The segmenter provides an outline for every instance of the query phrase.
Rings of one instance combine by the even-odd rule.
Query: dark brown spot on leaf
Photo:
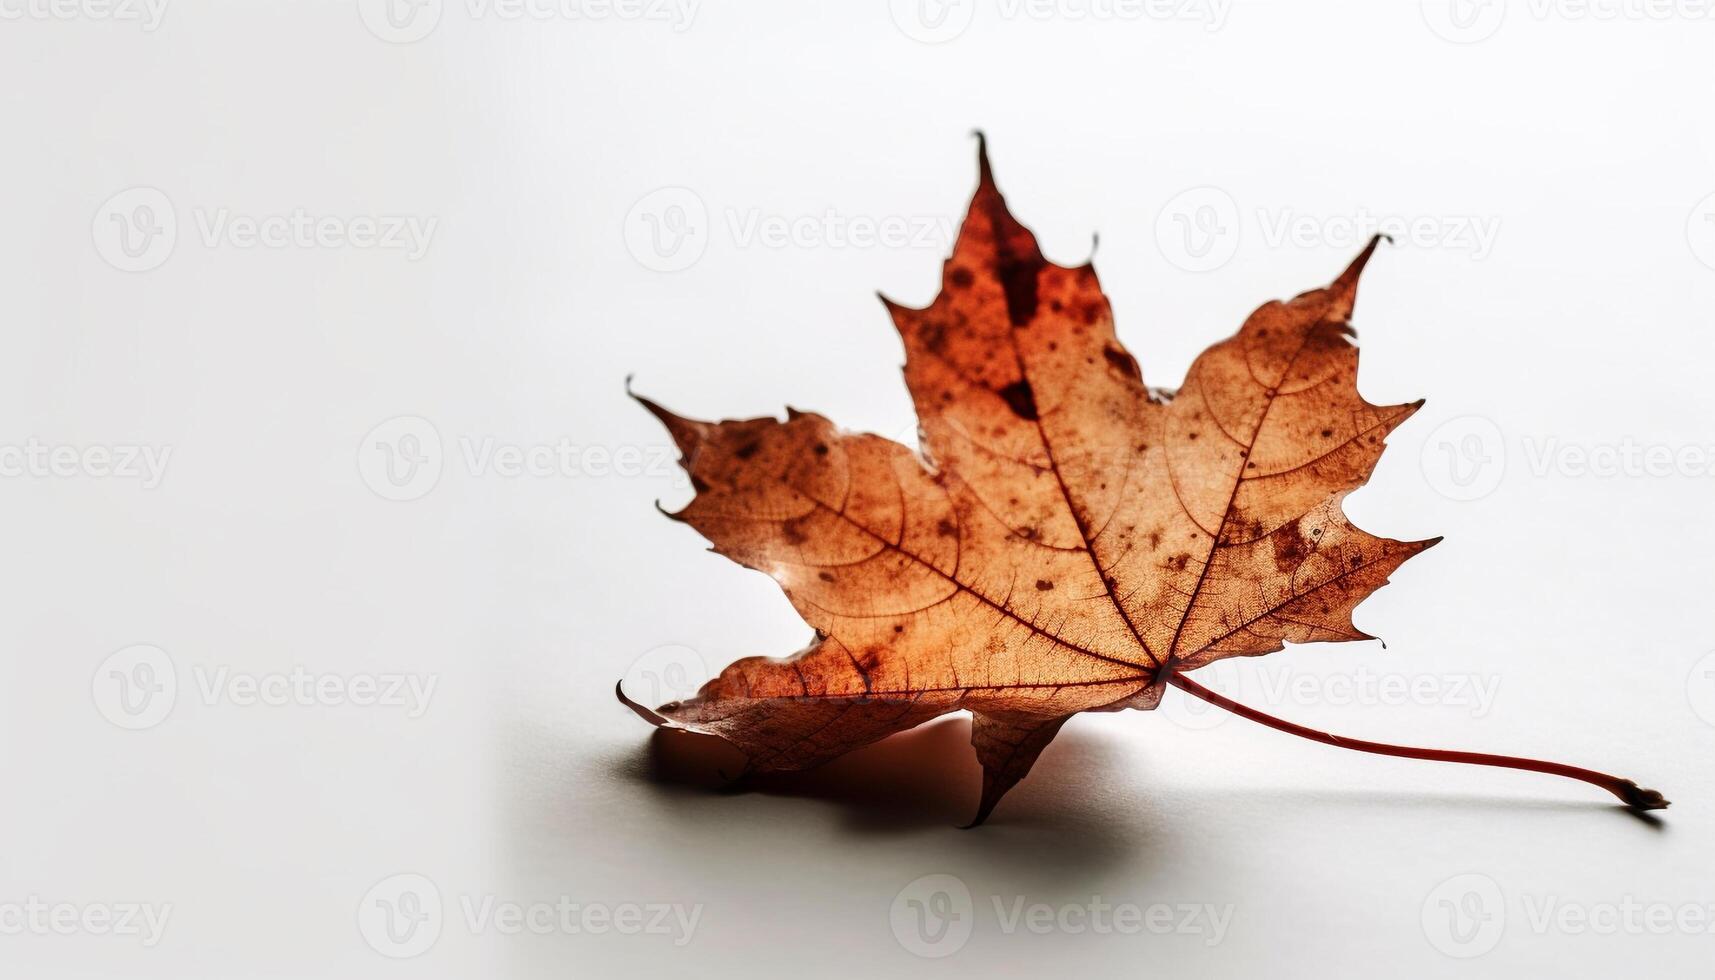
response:
[[[1293,523],[1280,528],[1271,538],[1274,560],[1277,570],[1283,573],[1289,573],[1300,567],[1314,549],[1313,537],[1317,532],[1310,536],[1305,535],[1299,523]]]
[[[1128,377],[1141,382],[1141,372],[1135,358],[1127,352],[1113,345],[1109,345],[1103,348],[1103,354],[1108,363]]]
[[[1021,379],[1004,387],[997,392],[1015,415],[1024,420],[1034,421],[1039,418],[1032,388],[1028,380]]]
[[[1035,316],[1038,304],[1038,272],[1045,263],[1040,255],[1015,255],[1004,247],[1008,239],[1002,238],[1003,247],[997,259],[996,271],[1003,289],[1009,319],[1014,327],[1027,326]]]

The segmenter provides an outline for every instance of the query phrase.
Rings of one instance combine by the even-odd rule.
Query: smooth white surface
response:
[[[1578,475],[1576,452],[1714,447],[1715,229],[1695,208],[1715,191],[1710,19],[1593,15],[1517,1],[1489,38],[1452,44],[1439,5],[1238,1],[1222,20],[1003,15],[985,3],[958,37],[928,46],[908,4],[703,3],[686,23],[473,13],[459,0],[414,44],[377,38],[353,4],[173,0],[156,27],[47,13],[0,21],[4,310],[0,444],[171,448],[163,480],[32,475],[0,478],[5,621],[0,750],[0,965],[13,976],[594,976],[669,969],[688,976],[927,975],[947,967],[1012,975],[1514,976],[1550,961],[1566,976],[1702,976],[1712,952],[1715,701],[1708,608],[1715,539],[1708,464],[1659,475]],[[977,788],[960,721],[878,749],[792,791],[721,796],[649,778],[649,730],[611,697],[622,674],[685,683],[667,667],[794,651],[808,633],[770,582],[724,561],[655,511],[688,493],[659,463],[664,434],[623,395],[623,378],[685,413],[728,418],[812,407],[850,427],[910,438],[898,342],[873,292],[924,304],[974,182],[973,126],[987,130],[1001,187],[1053,259],[1094,259],[1148,382],[1175,387],[1190,360],[1263,301],[1327,282],[1355,251],[1340,220],[1365,213],[1423,219],[1432,241],[1383,249],[1367,275],[1357,313],[1371,400],[1429,399],[1347,507],[1361,527],[1400,538],[1448,536],[1360,609],[1357,623],[1390,643],[1296,648],[1215,678],[1283,716],[1355,736],[1545,756],[1634,776],[1676,801],[1654,827],[1578,783],[1342,753],[1169,702],[1160,713],[1077,718],[982,831],[956,831]],[[1225,934],[1127,934],[1004,928],[995,905],[1086,906],[1105,903],[1230,905]],[[472,910],[561,902],[701,906],[690,939],[546,927],[513,936]],[[338,688],[396,676],[435,685],[425,705],[247,704],[233,676],[284,677],[298,667]],[[425,418],[441,441],[439,481],[417,500],[387,501],[365,485],[386,472],[371,430],[401,415]],[[139,643],[167,653],[179,693],[159,725],[131,732],[112,723],[111,654]],[[172,906],[161,940],[18,927],[29,899]],[[1210,186],[1230,200],[1241,232],[1211,272],[1173,265],[1173,200]],[[941,961],[913,955],[911,898],[958,913],[909,882],[952,874],[972,895],[966,943]],[[112,217],[137,218],[135,187],[159,190],[179,227],[173,252],[149,271],[119,271]],[[569,471],[504,478],[466,456],[560,441],[628,453],[643,475],[613,476],[581,451]],[[419,884],[426,877],[443,904],[438,939],[415,959],[386,959],[385,905]],[[213,224],[294,212],[333,219],[331,237],[248,248]],[[332,245],[368,216],[435,222],[424,252]],[[858,218],[921,230],[900,247],[838,246],[826,228]],[[651,220],[704,237],[686,268],[683,252],[652,253]],[[1486,916],[1450,946],[1446,900]],[[1461,222],[1499,229],[1481,257],[1457,237]],[[745,237],[753,221],[799,231],[782,246]],[[1270,240],[1281,217],[1308,222],[1304,245]],[[418,422],[381,430],[397,451]]]

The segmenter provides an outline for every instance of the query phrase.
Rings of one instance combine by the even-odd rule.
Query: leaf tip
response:
[[[1393,238],[1385,233],[1374,235],[1358,255],[1333,283],[1332,290],[1345,299],[1345,311],[1349,316],[1351,299],[1355,296],[1356,288],[1358,281],[1381,241],[1386,240],[1389,244],[1393,244]]]
[[[615,685],[615,694],[620,703],[629,708],[646,721],[658,727],[663,727],[668,724],[666,720],[654,711],[629,698],[623,688],[623,678]]]
[[[985,799],[979,808],[976,814],[970,822],[959,827],[960,830],[972,830],[984,824],[994,808],[996,801],[989,801]]]
[[[981,128],[972,129],[971,135],[977,140],[978,150],[979,180],[981,184],[992,186],[993,178],[987,148],[986,134]]]
[[[895,321],[896,326],[900,326],[900,318],[902,314],[915,312],[919,312],[893,299],[878,290],[875,295],[890,315]]]
[[[704,423],[679,416],[645,396],[638,394],[632,389],[628,377],[626,390],[627,394],[658,419],[668,431],[678,448],[685,457],[689,457],[702,440]]]
[[[966,830],[973,829],[985,823],[1001,799],[1020,780],[1000,774],[985,766],[980,800],[977,811],[971,822],[960,828]]]
[[[1621,783],[1622,797],[1627,806],[1635,810],[1656,810],[1668,808],[1671,804],[1658,791],[1640,787],[1632,780],[1626,780]]]

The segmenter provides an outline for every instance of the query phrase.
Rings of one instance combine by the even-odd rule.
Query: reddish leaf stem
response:
[[[1418,748],[1386,744],[1342,737],[1281,720],[1236,702],[1198,683],[1182,673],[1169,673],[1168,682],[1191,695],[1253,721],[1287,733],[1342,748],[1399,757],[1520,769],[1577,779],[1606,790],[1637,811],[1667,808],[1669,804],[1657,791],[1641,788],[1633,781],[1582,768],[1538,760],[1480,753]]]

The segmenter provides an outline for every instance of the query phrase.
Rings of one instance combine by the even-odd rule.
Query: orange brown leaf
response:
[[[1374,241],[1329,286],[1256,309],[1236,334],[1199,355],[1176,395],[1151,389],[1118,335],[1093,267],[1066,268],[1045,260],[1033,235],[1007,209],[980,148],[979,183],[934,302],[924,310],[886,304],[906,348],[905,378],[920,422],[922,454],[879,436],[846,432],[816,413],[715,423],[683,418],[644,400],[671,432],[697,492],[675,518],[693,526],[722,554],[774,578],[817,636],[790,659],[747,658],[728,667],[691,699],[644,712],[652,721],[724,738],[745,752],[754,771],[803,769],[947,712],[969,710],[985,783],[978,821],[1023,777],[1067,718],[1082,711],[1155,707],[1169,678],[1225,657],[1267,654],[1290,642],[1364,640],[1351,612],[1405,560],[1434,543],[1379,538],[1350,524],[1341,500],[1370,477],[1388,435],[1418,404],[1372,405],[1359,396],[1351,319],[1360,274],[1376,247]]]

